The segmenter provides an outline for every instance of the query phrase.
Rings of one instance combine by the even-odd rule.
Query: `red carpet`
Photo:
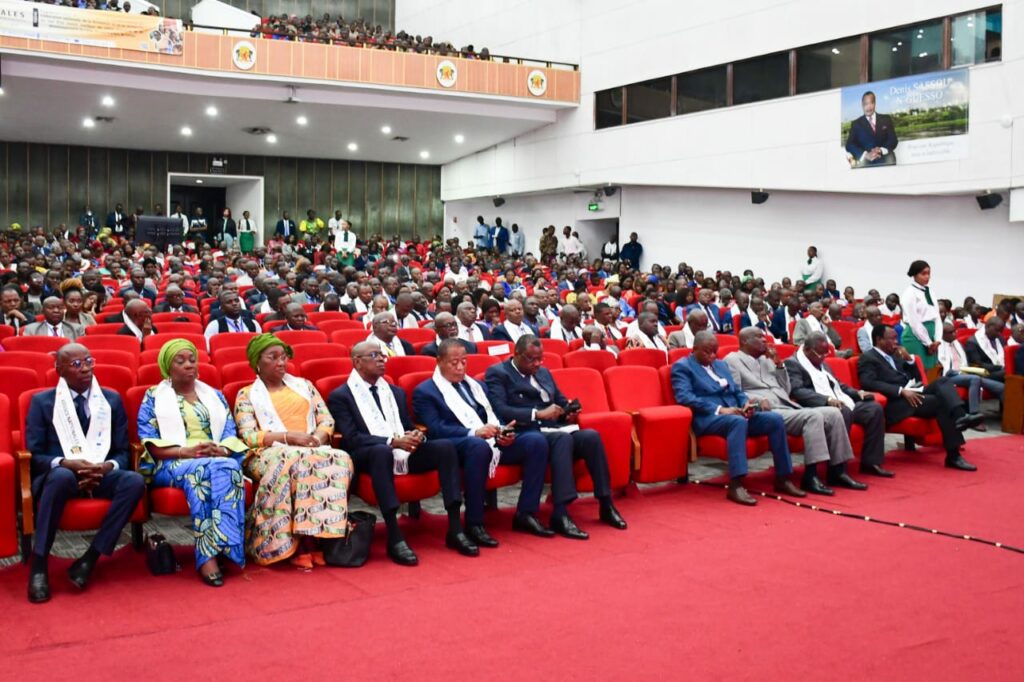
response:
[[[487,679],[839,679],[1024,680],[1024,659],[1014,653],[1024,644],[1024,555],[983,545],[804,510],[767,499],[751,510],[724,501],[722,490],[709,486],[671,487],[618,502],[631,527],[624,533],[597,525],[594,501],[575,504],[574,516],[592,535],[590,542],[536,539],[509,532],[509,513],[494,514],[488,523],[503,546],[472,560],[443,549],[441,518],[406,523],[408,538],[422,560],[418,569],[392,566],[378,543],[372,562],[360,570],[320,569],[305,575],[283,568],[235,571],[224,589],[202,587],[191,571],[156,579],[146,572],[143,558],[128,549],[102,564],[87,594],[75,595],[61,574],[68,562],[52,562],[53,602],[31,606],[24,599],[26,568],[0,570],[0,598],[7,623],[0,644],[7,679],[182,679],[188,676],[227,680],[260,678],[461,679],[473,675]],[[1024,437],[972,441],[966,455],[981,468],[975,475],[945,470],[936,451],[890,456],[897,479],[875,482],[867,493],[842,492],[822,505],[1024,545],[1021,459]]]

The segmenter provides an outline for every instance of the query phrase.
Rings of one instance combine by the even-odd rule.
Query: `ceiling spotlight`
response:
[[[391,134],[392,130],[392,128],[388,125],[383,125],[381,129],[381,133],[386,135]]]
[[[272,133],[267,135],[266,139],[268,143],[272,144],[276,144],[277,142],[277,136]]]
[[[462,144],[465,140],[465,138],[463,134],[456,134],[454,137],[454,141],[458,144]]]
[[[837,48],[832,48],[831,51],[833,55],[838,55],[840,54],[840,50]]]
[[[213,105],[209,105],[205,110],[206,115],[210,117],[215,117],[219,114],[217,107]]]
[[[352,142],[348,143],[347,148],[349,151],[354,152],[358,150],[358,146],[356,142]]]
[[[928,56],[928,52],[923,52],[918,55],[919,58],[924,58]]]
[[[205,180],[198,178],[195,179],[195,184],[203,184]]]
[[[84,118],[82,122],[83,127],[90,128],[95,128],[95,122],[93,118]]]
[[[421,159],[427,159],[431,156],[430,155],[429,151],[425,150],[421,150],[423,151],[420,151],[419,155]]]
[[[181,135],[186,136],[191,136],[192,134],[192,129],[188,126],[183,126],[180,131]]]
[[[101,104],[106,107],[112,107],[115,105],[115,101],[112,96],[108,95],[104,95],[101,100]]]
[[[304,126],[308,124],[308,119],[305,115],[301,115],[297,117],[296,122],[299,126]]]

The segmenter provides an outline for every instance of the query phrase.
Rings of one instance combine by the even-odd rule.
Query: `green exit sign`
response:
[[[588,205],[588,211],[595,212],[599,211],[600,209],[600,204],[597,202],[590,202]]]

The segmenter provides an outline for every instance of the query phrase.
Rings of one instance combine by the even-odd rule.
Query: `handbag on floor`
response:
[[[330,566],[354,568],[363,566],[368,559],[373,539],[375,525],[377,521],[375,514],[362,511],[354,511],[349,514],[349,532],[345,538],[325,539],[320,540],[325,562]]]
[[[162,534],[151,534],[146,539],[145,545],[146,561],[150,572],[155,576],[173,574],[180,571],[180,566],[176,560],[171,546]]]

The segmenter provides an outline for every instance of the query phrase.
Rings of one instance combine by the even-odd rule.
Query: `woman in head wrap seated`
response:
[[[223,556],[244,567],[244,485],[241,464],[246,447],[237,437],[233,418],[223,394],[198,380],[197,348],[185,339],[176,339],[163,344],[157,360],[165,381],[147,390],[138,415],[138,433],[146,449],[138,470],[156,486],[180,488],[185,492],[192,516],[197,570],[206,584],[216,587],[223,585],[223,577],[216,559]]]
[[[240,437],[251,450],[244,464],[245,472],[260,482],[250,516],[246,542],[249,553],[259,564],[265,565],[290,558],[292,564],[307,570],[324,563],[315,538],[343,538],[347,532],[348,490],[353,471],[351,459],[346,452],[328,447],[335,424],[323,399],[310,382],[287,374],[287,364],[293,353],[291,348],[272,334],[266,333],[252,338],[246,347],[249,363],[258,375],[255,383],[238,391],[235,410]]]

